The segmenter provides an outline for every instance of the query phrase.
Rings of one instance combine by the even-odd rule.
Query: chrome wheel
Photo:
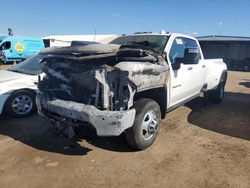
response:
[[[142,99],[137,100],[133,106],[136,111],[135,119],[134,122],[133,126],[126,130],[125,135],[126,135],[126,139],[129,145],[133,148],[137,150],[142,150],[147,148],[153,144],[159,132],[160,125],[161,119],[161,110],[157,102],[151,99],[146,98],[142,98]]]
[[[147,112],[143,119],[142,125],[142,129],[141,131],[144,139],[147,140],[151,139],[151,138],[158,129],[158,126],[160,121],[157,117],[156,113],[154,111],[151,111]]]
[[[20,95],[14,98],[11,106],[13,111],[17,114],[19,115],[23,115],[29,113],[33,107],[33,105],[34,105],[32,100],[31,97],[30,97],[26,95]]]

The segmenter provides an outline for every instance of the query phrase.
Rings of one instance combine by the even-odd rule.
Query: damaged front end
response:
[[[166,62],[161,58],[151,54],[146,50],[126,46],[94,44],[92,45],[46,50],[40,53],[46,55],[43,70],[45,74],[44,78],[38,82],[39,89],[36,101],[39,113],[45,115],[58,122],[68,125],[79,125],[84,123],[88,123],[95,127],[98,136],[117,136],[133,125],[136,112],[133,108],[134,100],[134,95],[138,92],[151,88],[164,86],[166,78],[165,72],[169,69]]]

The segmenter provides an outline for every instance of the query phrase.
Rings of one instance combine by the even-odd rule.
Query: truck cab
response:
[[[0,63],[4,63],[3,64],[10,62],[20,62],[35,54],[44,48],[44,44],[42,40],[38,38],[21,37],[11,36],[0,36]]]

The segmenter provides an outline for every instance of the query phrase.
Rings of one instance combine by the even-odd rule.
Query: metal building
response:
[[[212,36],[208,36],[196,37],[199,41],[204,54],[204,57],[209,59],[214,58],[223,58],[224,62],[226,62],[229,70],[239,70],[250,71],[250,37],[244,37],[226,36],[222,36],[214,35]]]

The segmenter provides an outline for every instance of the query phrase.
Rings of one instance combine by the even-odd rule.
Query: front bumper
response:
[[[102,111],[98,109],[92,105],[87,105],[71,101],[67,101],[58,99],[52,100],[48,100],[45,96],[40,93],[38,93],[36,98],[36,102],[39,114],[48,116],[54,119],[52,113],[60,116],[63,118],[67,118],[73,120],[77,120],[89,123],[95,127],[98,136],[118,136],[125,130],[132,126],[134,122],[136,110],[132,109],[124,111]]]

